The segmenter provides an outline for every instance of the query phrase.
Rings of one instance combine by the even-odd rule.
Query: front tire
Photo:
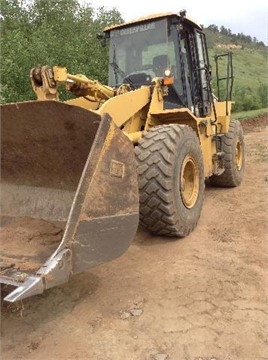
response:
[[[170,124],[156,127],[150,131],[140,140],[136,150],[137,168],[139,179],[140,203],[140,224],[150,232],[157,235],[161,235],[181,237],[187,236],[196,226],[201,212],[204,194],[204,176],[203,161],[199,141],[193,129],[185,125]]]
[[[225,169],[223,173],[218,176],[214,175],[210,177],[210,181],[211,185],[221,187],[234,187],[239,186],[242,181],[244,175],[245,163],[245,147],[243,130],[241,125],[238,120],[231,120],[228,133],[222,137],[222,149],[224,153],[224,165]]]

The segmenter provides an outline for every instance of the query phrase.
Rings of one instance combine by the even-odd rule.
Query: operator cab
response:
[[[124,83],[129,85],[132,90],[145,85],[150,85],[155,77],[161,78],[168,76],[173,76],[173,84],[168,85],[168,94],[164,100],[164,108],[174,108],[187,107],[197,116],[206,116],[210,113],[211,105],[210,76],[207,49],[204,35],[200,26],[185,17],[185,12],[181,12],[180,15],[171,13],[147,17],[136,21],[106,28],[105,33],[105,38],[109,38],[110,42],[109,57],[109,77],[108,84],[112,87],[118,87]]]

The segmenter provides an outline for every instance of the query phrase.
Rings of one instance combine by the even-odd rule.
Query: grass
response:
[[[212,67],[212,85],[213,91],[217,96],[216,65],[214,59],[215,55],[226,54],[228,50],[227,48],[219,48],[218,44],[229,45],[240,45],[240,48],[232,48],[230,49],[233,55],[233,64],[234,80],[232,98],[236,103],[234,107],[233,111],[239,111],[260,108],[267,106],[268,84],[268,46],[259,46],[255,42],[245,44],[238,38],[234,39],[219,32],[215,32],[205,29],[207,39],[209,60]],[[218,62],[220,79],[226,77],[227,71],[227,57],[222,57]],[[223,80],[220,84],[221,91],[221,95],[224,99],[226,93],[225,88],[226,84]],[[247,118],[253,115],[242,115],[242,118]]]
[[[232,114],[232,118],[234,118],[238,120],[243,120],[251,118],[253,118],[266,114],[268,114],[268,108],[265,108],[261,109],[253,110],[249,111],[237,112]]]

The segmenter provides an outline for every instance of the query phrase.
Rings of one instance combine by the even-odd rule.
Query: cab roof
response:
[[[164,13],[154,14],[143,17],[141,17],[135,20],[131,20],[131,21],[120,24],[113,25],[109,26],[104,29],[104,32],[108,32],[115,29],[119,29],[130,25],[139,24],[150,21],[155,20],[157,20],[161,18],[172,17],[182,18],[182,16],[181,15],[176,13],[168,12],[169,13]],[[184,16],[184,20],[192,26],[201,30],[202,29],[201,25],[197,23],[193,20],[188,17]]]

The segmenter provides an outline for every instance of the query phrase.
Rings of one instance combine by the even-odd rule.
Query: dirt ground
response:
[[[69,283],[14,305],[2,304],[1,343],[2,359],[53,360],[71,359],[108,360],[251,360],[268,359],[268,252],[268,137],[267,116],[243,123],[246,136],[246,172],[243,184],[239,188],[225,189],[207,187],[202,214],[197,229],[185,239],[173,240],[162,237],[153,237],[141,229],[127,252],[120,258],[73,277]]]

